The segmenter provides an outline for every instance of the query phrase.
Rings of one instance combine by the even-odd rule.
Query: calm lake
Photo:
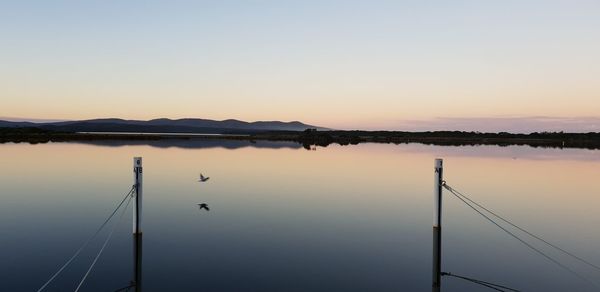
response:
[[[0,286],[2,291],[36,291],[74,253],[116,207],[132,185],[132,157],[142,155],[144,168],[143,235],[143,291],[431,291],[432,237],[434,158],[444,158],[444,177],[448,184],[501,215],[555,244],[595,264],[600,265],[600,186],[600,151],[577,149],[551,149],[511,146],[444,147],[415,144],[364,144],[353,146],[332,145],[311,152],[294,143],[200,140],[162,140],[158,141],[111,141],[88,143],[0,144]],[[450,193],[444,191],[442,270],[527,291],[598,291],[595,287],[531,250],[480,216]],[[81,291],[114,291],[128,285],[133,271],[131,210],[130,206]],[[98,252],[108,233],[104,232],[44,291],[73,291]],[[582,276],[600,285],[600,272],[551,249],[520,233],[515,233]],[[486,288],[457,278],[443,277],[442,291],[491,291]],[[211,177],[207,183],[197,182],[200,172]],[[198,203],[207,203],[211,211],[199,210]]]

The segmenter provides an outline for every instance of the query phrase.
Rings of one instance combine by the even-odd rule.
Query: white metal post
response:
[[[142,232],[141,226],[142,220],[142,208],[143,186],[142,158],[143,157],[134,157],[133,161],[134,163],[133,171],[134,173],[134,194],[135,196],[133,202],[133,234],[141,234]]]
[[[432,291],[440,291],[441,281],[441,246],[442,200],[443,172],[443,159],[436,159],[435,162],[434,189],[434,205],[433,228],[433,247],[432,284]]]

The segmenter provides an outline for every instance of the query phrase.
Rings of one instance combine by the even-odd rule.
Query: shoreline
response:
[[[40,131],[35,132],[16,132],[0,133],[0,143],[28,143],[33,144],[53,142],[67,142],[109,140],[123,140],[142,141],[175,139],[180,140],[239,140],[252,142],[259,141],[279,141],[296,142],[309,149],[313,146],[325,147],[331,144],[348,145],[354,145],[362,143],[374,143],[397,144],[417,143],[444,146],[461,146],[494,145],[500,146],[523,145],[534,147],[565,148],[578,148],[596,150],[600,149],[600,133],[579,134],[575,133],[552,133],[526,134],[457,132],[374,132],[352,131],[324,131],[286,132],[270,132],[244,135],[236,134],[220,134],[172,133],[67,133]]]

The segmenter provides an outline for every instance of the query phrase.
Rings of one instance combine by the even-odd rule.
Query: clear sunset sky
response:
[[[105,117],[136,119],[199,117],[212,119],[271,120],[300,120],[307,123],[336,128],[374,128],[395,129],[417,121],[475,121],[485,118],[517,117],[526,124],[528,117],[565,118],[597,122],[600,115],[600,1],[591,0],[491,1],[352,1],[348,0],[288,1],[123,1],[0,0],[0,117],[59,119],[83,119]]]

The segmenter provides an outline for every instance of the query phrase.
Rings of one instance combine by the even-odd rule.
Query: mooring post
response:
[[[132,287],[134,287],[134,291],[139,292],[141,291],[142,260],[142,228],[141,230],[142,216],[143,180],[142,157],[134,157],[134,190],[133,211],[133,257],[134,262],[133,264],[134,270]]]
[[[436,159],[435,162],[434,189],[434,205],[433,228],[433,247],[432,284],[432,291],[436,292],[440,291],[441,283],[441,246],[442,200],[443,172],[443,159]]]
[[[134,157],[134,169],[133,167],[134,175],[134,189],[133,212],[133,234],[141,234],[142,232],[141,228],[142,212],[142,202],[143,186],[142,157]]]

